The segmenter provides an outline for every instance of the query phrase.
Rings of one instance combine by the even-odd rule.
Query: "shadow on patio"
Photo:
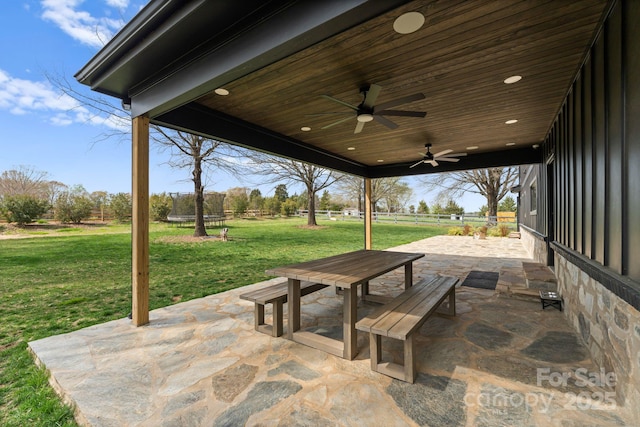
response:
[[[373,426],[458,425],[580,425],[624,425],[621,411],[606,403],[615,403],[615,388],[607,387],[587,350],[560,311],[550,308],[543,311],[539,300],[510,298],[489,290],[461,287],[456,290],[457,317],[433,316],[422,326],[416,345],[419,375],[413,385],[370,371],[368,337],[363,333],[358,334],[359,353],[354,361],[348,361],[302,345],[254,331],[253,304],[239,299],[240,294],[264,285],[269,281],[152,311],[150,326],[135,328],[127,318],[29,343],[38,361],[50,371],[52,383],[65,400],[75,405],[79,423],[97,426],[303,425],[308,426],[361,425]],[[426,256],[414,264],[414,279],[437,273],[465,278],[471,270],[506,272],[504,280],[517,280],[523,262],[531,262],[518,240],[505,239],[474,240],[470,238],[441,236],[393,248],[402,252],[425,252]],[[324,329],[329,334],[341,334],[341,301],[331,287],[303,298],[302,327]],[[404,274],[401,268],[371,282],[372,292],[399,293]],[[401,359],[402,342],[383,340],[383,350],[396,360]],[[377,305],[358,301],[359,319]]]

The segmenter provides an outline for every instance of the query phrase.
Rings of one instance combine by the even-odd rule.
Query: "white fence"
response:
[[[373,222],[403,224],[426,225],[461,226],[467,225],[478,226],[489,224],[501,224],[516,225],[516,220],[515,216],[503,216],[502,214],[497,216],[482,216],[478,213],[471,213],[459,215],[451,214],[416,214],[383,212],[373,212]],[[316,219],[326,219],[338,221],[354,221],[363,220],[364,216],[364,212],[344,211],[336,211],[316,210]],[[307,216],[308,210],[301,210],[298,212],[300,216]]]

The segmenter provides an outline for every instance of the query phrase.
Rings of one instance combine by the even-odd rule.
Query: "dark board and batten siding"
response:
[[[556,220],[538,218],[535,223],[523,223],[541,233],[553,237],[552,247],[635,307],[640,310],[640,71],[640,2],[625,0],[615,4],[577,76],[552,128],[545,141],[544,149],[553,161],[553,188],[547,193],[540,188],[539,195],[548,194],[555,198],[549,202]],[[545,181],[545,164],[538,169],[538,181]],[[547,210],[538,209],[538,217]]]

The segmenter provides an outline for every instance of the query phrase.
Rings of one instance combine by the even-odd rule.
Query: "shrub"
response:
[[[296,206],[297,208],[295,201],[291,200],[292,199],[287,199],[286,201],[281,204],[281,214],[284,216],[290,216],[295,215],[296,211]]]
[[[500,234],[501,237],[507,237],[509,234],[511,230],[509,226],[505,224],[500,224],[498,227]]]
[[[66,192],[59,195],[54,206],[54,218],[59,221],[65,223],[69,223],[69,222],[77,224],[90,217],[92,209],[94,203],[88,196],[74,192]]]
[[[166,221],[168,216],[172,209],[172,200],[170,196],[165,193],[159,194],[154,194],[150,196],[150,214],[151,218],[155,221]]]
[[[478,226],[475,230],[475,232],[483,234],[486,234],[488,229],[487,226]]]
[[[33,222],[47,212],[50,206],[48,202],[28,195],[20,195],[16,196],[5,196],[0,204],[0,214],[2,214],[9,223],[16,222],[19,226]]]
[[[463,236],[467,236],[471,234],[472,234],[472,228],[469,224],[465,224],[462,230],[462,234]]]
[[[448,235],[453,235],[462,236],[464,231],[462,227],[452,227],[448,229]]]
[[[493,237],[501,237],[500,230],[499,231],[498,227],[492,227],[487,230],[487,235]]]
[[[116,220],[120,222],[124,222],[129,220],[132,214],[132,202],[131,195],[127,193],[116,193],[112,198],[110,204],[110,208]]]

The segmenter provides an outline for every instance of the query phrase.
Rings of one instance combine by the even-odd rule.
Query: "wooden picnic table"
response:
[[[361,250],[324,258],[270,269],[265,274],[288,278],[288,326],[287,337],[292,340],[350,360],[357,355],[357,336],[355,325],[357,318],[357,287],[362,284],[364,297],[371,300],[381,299],[368,294],[368,281],[403,266],[405,270],[404,288],[408,289],[412,286],[414,261],[424,256],[424,254],[374,250]],[[343,289],[344,304],[343,315],[343,342],[331,338],[306,331],[300,331],[300,303],[301,297],[300,284],[301,280],[328,285]]]

